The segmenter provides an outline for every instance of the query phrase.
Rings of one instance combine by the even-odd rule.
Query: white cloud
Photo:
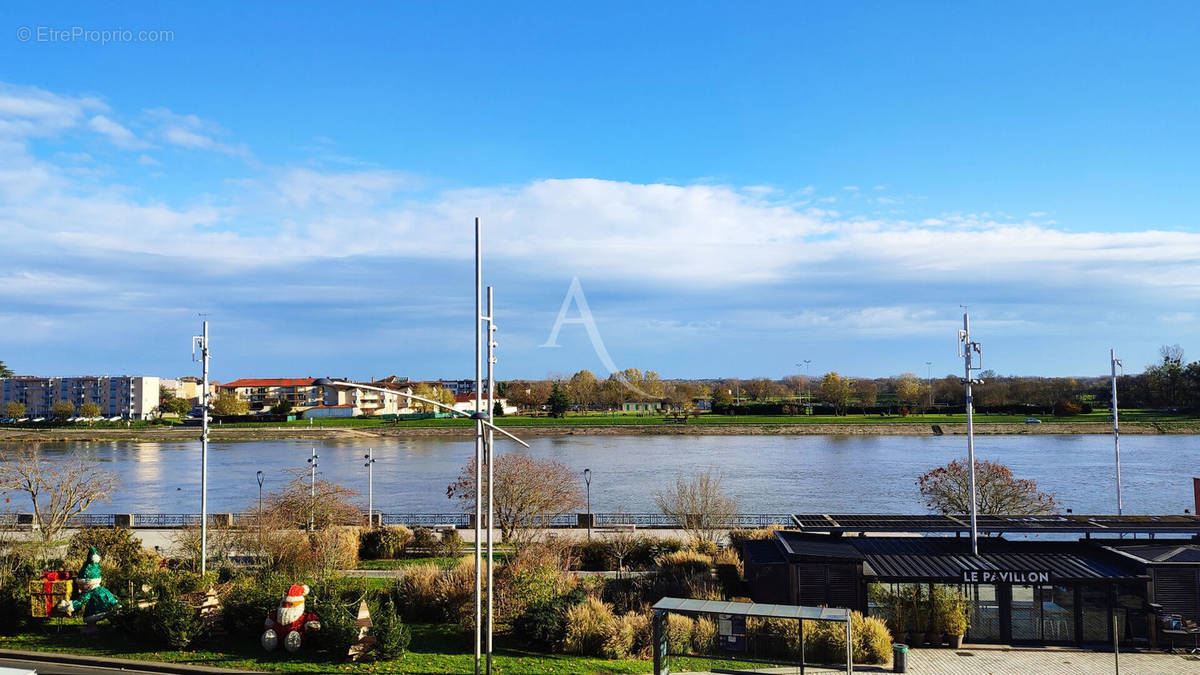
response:
[[[106,111],[108,107],[94,97],[80,97],[62,96],[34,87],[25,87],[0,83],[0,135],[16,138],[51,136],[78,125],[89,111]]]
[[[139,165],[148,166],[159,166],[162,164],[153,157],[149,155],[145,154],[140,154],[137,161]]]
[[[224,128],[217,124],[194,115],[183,115],[177,114],[166,108],[155,108],[145,112],[158,127],[156,132],[163,142],[180,147],[220,153],[245,159],[252,159],[252,154],[246,144],[227,142],[218,138],[229,134]]]
[[[89,122],[89,126],[98,133],[107,137],[111,143],[119,148],[131,150],[149,148],[150,144],[138,138],[134,133],[124,126],[103,115],[95,115]]]

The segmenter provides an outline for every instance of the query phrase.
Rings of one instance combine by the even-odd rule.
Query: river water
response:
[[[530,450],[497,440],[497,452],[519,452],[559,461],[579,471],[592,469],[592,509],[597,512],[656,512],[652,495],[680,474],[713,467],[722,473],[728,490],[738,496],[743,513],[925,513],[914,482],[920,473],[965,455],[965,437],[861,436],[569,436],[532,439]],[[460,507],[445,496],[446,489],[473,452],[472,439],[423,438],[325,442],[276,440],[209,444],[209,512],[253,510],[258,490],[255,472],[264,471],[266,492],[282,488],[297,470],[306,473],[312,446],[317,448],[320,476],[359,490],[366,501],[367,475],[363,457],[369,447],[375,451],[375,508],[384,512],[457,512]],[[1032,478],[1076,513],[1114,513],[1116,502],[1112,438],[1104,435],[977,436],[977,458],[1006,462],[1018,477]],[[92,512],[199,513],[200,443],[109,443],[41,444],[42,455],[50,459],[76,453],[91,456],[118,475],[109,503],[92,507]],[[1154,436],[1122,437],[1122,458],[1125,513],[1180,513],[1193,506],[1191,476],[1200,474],[1200,436]],[[23,496],[14,496],[13,510],[22,510]]]

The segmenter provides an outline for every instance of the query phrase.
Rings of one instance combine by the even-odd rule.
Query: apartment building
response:
[[[66,401],[78,408],[86,403],[93,403],[99,406],[102,416],[130,419],[147,419],[153,417],[159,403],[159,378],[146,376],[92,376],[53,378],[29,376],[0,378],[0,408],[10,402],[23,403],[26,408],[26,416],[32,418],[50,416],[53,404],[59,401]]]
[[[262,410],[284,401],[290,402],[294,409],[300,410],[324,404],[324,394],[321,387],[313,384],[315,378],[242,378],[218,386],[218,393],[231,393],[246,401],[251,412]]]
[[[160,384],[161,388],[172,393],[177,398],[190,401],[194,404],[198,404],[203,384],[201,378],[193,376],[185,376],[175,379],[161,379]],[[209,395],[215,395],[219,383],[209,381]]]

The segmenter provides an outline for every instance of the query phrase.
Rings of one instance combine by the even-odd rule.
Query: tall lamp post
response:
[[[592,514],[590,506],[590,493],[591,473],[590,468],[585,468],[583,475],[586,487],[587,497],[587,514],[588,532],[587,534],[589,542],[591,540],[592,530]]]
[[[1111,381],[1111,402],[1116,469],[1117,499],[1117,514],[1122,516],[1123,508],[1121,476],[1120,449],[1118,414],[1117,385],[1117,367],[1123,368],[1123,362],[1115,357],[1115,349],[1110,349]]]
[[[972,555],[978,555],[977,538],[977,517],[976,472],[973,436],[973,407],[972,384],[983,384],[982,380],[973,379],[972,372],[979,370],[980,365],[973,362],[973,354],[979,354],[981,359],[981,344],[971,340],[969,318],[968,313],[964,311],[963,320],[963,328],[959,332],[959,354],[964,360],[964,377],[961,382],[965,385],[965,393],[969,471],[970,509],[970,528]]]
[[[196,350],[199,349],[202,366],[202,385],[200,397],[202,422],[201,447],[201,512],[200,516],[201,534],[200,571],[202,575],[206,572],[207,552],[207,464],[209,427],[208,375],[209,365],[208,322],[203,320],[201,336],[193,336],[193,360],[196,360]]]
[[[933,403],[932,376],[932,361],[926,361],[927,371],[928,406],[931,410]]]
[[[256,478],[258,486],[258,511],[259,545],[261,550],[261,545],[263,532],[262,509],[262,493],[264,481],[264,472],[260,470],[256,472]]]
[[[806,406],[811,404],[811,398],[809,395],[809,366],[811,363],[811,359],[806,359],[796,363],[797,367],[803,365],[805,369],[804,390],[804,395],[806,399],[805,404]]]
[[[309,530],[313,531],[315,523],[315,509],[316,505],[315,498],[315,479],[318,457],[315,447],[313,447],[311,456],[307,461],[310,465],[310,511]]]
[[[367,460],[364,466],[368,468],[368,481],[369,485],[368,496],[368,527],[373,527],[375,524],[373,516],[373,467],[375,460],[373,457],[373,448],[369,448],[368,453],[363,456]]]

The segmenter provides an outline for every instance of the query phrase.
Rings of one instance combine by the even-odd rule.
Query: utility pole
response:
[[[200,360],[202,364],[202,387],[200,396],[202,417],[201,452],[201,536],[200,569],[201,575],[205,574],[207,558],[207,463],[209,427],[208,375],[209,365],[208,324],[205,319],[202,324],[202,335],[193,337],[193,360],[196,359],[196,349],[200,349]]]
[[[260,470],[256,472],[256,478],[258,485],[258,518],[259,540],[259,549],[258,554],[261,555],[262,551],[263,524],[262,517],[262,492],[264,480],[264,472]]]
[[[982,380],[972,379],[972,371],[978,371],[981,365],[973,363],[973,354],[981,354],[981,344],[971,340],[969,314],[964,310],[963,319],[963,328],[959,332],[959,356],[964,359],[964,377],[961,382],[965,385],[967,436],[969,471],[970,509],[970,530],[972,555],[978,555],[977,534],[977,509],[976,472],[973,433],[973,407],[972,384],[983,384]]]
[[[368,503],[368,527],[372,527],[375,525],[373,517],[373,467],[375,460],[373,457],[373,448],[369,448],[368,452],[363,458],[367,460],[364,466],[368,468],[369,488],[368,492],[369,496]]]
[[[481,663],[482,621],[482,571],[481,567],[482,545],[483,494],[484,430],[483,420],[485,415],[481,410],[483,404],[482,389],[481,354],[482,303],[481,218],[475,218],[475,409],[475,517],[474,540],[475,566],[474,595],[475,623],[474,663],[474,674],[479,675]]]
[[[932,410],[933,402],[932,375],[931,377],[932,369],[932,361],[926,361],[927,369],[927,378],[928,400],[928,408]]]
[[[486,435],[487,473],[487,547],[486,551],[487,597],[486,672],[490,675],[492,671],[494,603],[493,578],[494,566],[494,432],[489,425]],[[493,287],[487,286],[487,352],[486,356],[487,368],[487,420],[494,425],[495,392],[494,367],[496,363],[495,349],[498,345],[494,335],[498,328],[495,323]]]
[[[1115,349],[1110,349],[1111,381],[1111,404],[1116,470],[1117,504],[1117,514],[1122,515],[1123,508],[1120,454],[1120,444],[1118,414],[1117,383],[1117,370],[1120,366],[1123,370],[1123,362],[1115,357]]]
[[[585,482],[587,494],[587,502],[588,541],[591,541],[592,531],[592,514],[590,506],[590,493],[591,473],[590,468],[585,468],[583,475]]]
[[[316,505],[315,498],[315,479],[318,457],[315,447],[313,447],[311,457],[307,460],[310,465],[310,510],[309,531],[314,530],[315,520],[315,509]]]

